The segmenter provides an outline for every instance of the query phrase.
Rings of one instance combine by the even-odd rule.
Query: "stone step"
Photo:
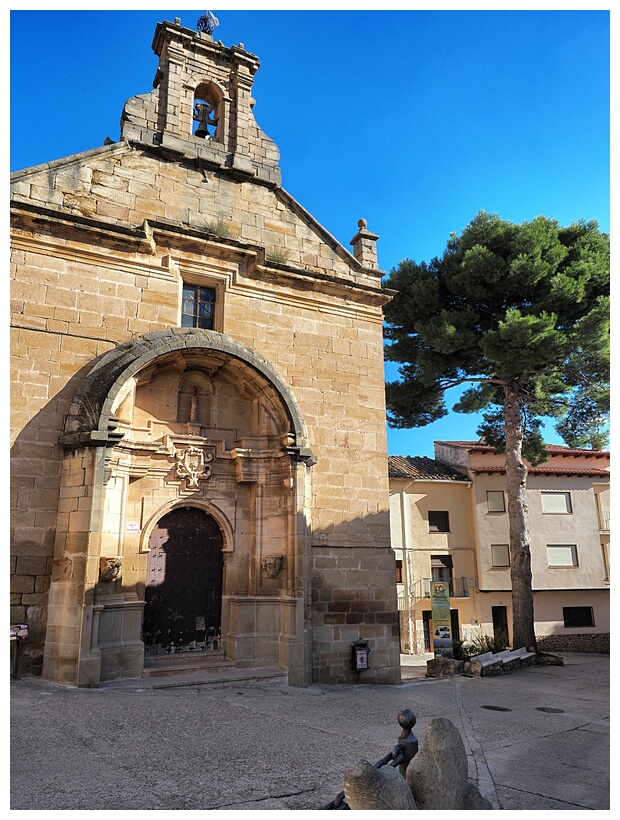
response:
[[[164,676],[205,669],[228,668],[234,668],[234,663],[224,657],[223,650],[213,652],[189,652],[151,656],[145,656],[143,677]]]
[[[215,668],[205,669],[186,674],[175,674],[163,677],[151,678],[151,689],[164,689],[193,686],[214,685],[221,685],[235,683],[246,685],[275,684],[282,685],[288,684],[288,675],[284,670],[269,668],[261,669],[255,668],[245,669],[236,669],[233,664],[232,668]]]
[[[266,668],[238,668],[233,661],[226,659],[222,650],[215,651],[187,652],[145,657],[142,679],[132,681],[134,685],[146,686],[156,689],[215,684],[238,683],[251,684],[267,683],[288,684],[288,674],[282,669],[270,667]],[[125,686],[130,684],[126,681]]]

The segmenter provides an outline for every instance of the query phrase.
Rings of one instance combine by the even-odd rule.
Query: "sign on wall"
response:
[[[433,644],[435,656],[452,657],[452,638],[451,631],[449,590],[448,582],[440,581],[431,581],[431,601],[433,632]]]

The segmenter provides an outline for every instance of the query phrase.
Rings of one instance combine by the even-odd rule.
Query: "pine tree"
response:
[[[386,359],[400,363],[399,380],[386,384],[388,420],[392,427],[420,427],[448,414],[443,395],[448,388],[464,384],[469,385],[453,409],[465,413],[482,412],[483,421],[476,433],[501,452],[505,452],[510,536],[513,619],[513,645],[535,648],[530,542],[525,494],[528,464],[542,463],[547,456],[540,429],[544,417],[555,417],[556,429],[569,446],[600,448],[606,445],[609,404],[609,300],[610,236],[599,231],[597,223],[581,221],[565,227],[543,216],[519,225],[481,211],[459,235],[451,234],[443,255],[427,264],[405,260],[389,273],[384,286],[397,292],[385,308]]]

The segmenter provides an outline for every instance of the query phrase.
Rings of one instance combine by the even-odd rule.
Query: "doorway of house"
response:
[[[199,652],[219,649],[221,641],[221,618],[223,571],[223,537],[216,521],[202,510],[194,507],[175,508],[161,518],[150,537],[145,594],[146,601],[143,624],[143,638],[146,655],[158,655],[185,652]]]
[[[431,637],[433,633],[432,620],[432,610],[426,610],[422,612],[424,640],[424,651],[428,652],[432,651]],[[451,635],[453,640],[458,640],[460,637],[460,629],[458,609],[450,609]]]
[[[508,644],[509,633],[508,632],[508,627],[507,606],[492,606],[492,612],[493,632],[495,640],[504,640]]]

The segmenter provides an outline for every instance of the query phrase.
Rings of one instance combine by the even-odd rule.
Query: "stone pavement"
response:
[[[76,689],[30,677],[11,681],[11,810],[56,810],[313,810],[325,804],[342,789],[345,771],[362,759],[375,763],[395,745],[399,731],[395,716],[405,707],[417,714],[415,733],[422,744],[425,728],[432,717],[448,717],[459,728],[468,753],[469,775],[496,807],[505,810],[609,810],[609,655],[564,654],[565,666],[531,667],[497,677],[424,678],[424,658],[405,659],[401,686],[358,685],[291,688],[278,681],[236,681],[155,688],[146,681],[105,685],[97,689]]]

